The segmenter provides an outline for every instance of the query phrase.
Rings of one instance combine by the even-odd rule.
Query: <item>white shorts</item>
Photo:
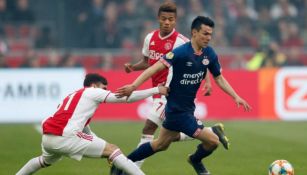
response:
[[[162,123],[165,117],[165,111],[164,113],[166,102],[167,102],[165,97],[163,96],[160,98],[154,98],[153,101],[153,105],[150,111],[149,112],[149,116],[147,118],[159,126],[161,126]]]
[[[96,158],[100,158],[106,145],[106,141],[100,138],[82,133],[82,137],[76,135],[67,137],[67,136],[44,135],[43,134],[42,141],[42,149],[44,161],[48,164],[52,164],[61,159],[63,155],[74,159],[79,161],[81,160],[83,156],[88,157]]]

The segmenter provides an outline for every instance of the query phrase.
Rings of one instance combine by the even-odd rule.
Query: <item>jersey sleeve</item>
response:
[[[221,76],[221,66],[219,62],[218,57],[214,50],[212,49],[211,48],[209,56],[211,60],[210,61],[210,62],[208,66],[208,68],[211,74],[215,77],[219,76],[220,74]]]
[[[180,50],[181,49],[177,48],[175,49],[172,51],[171,51],[166,54],[161,58],[160,58],[159,62],[160,61],[166,66],[169,68],[169,67],[173,66],[180,55]]]
[[[99,88],[88,88],[87,91],[88,97],[99,103],[104,102],[108,97],[111,93],[111,91],[104,90]]]
[[[153,33],[152,31],[151,33],[147,34],[144,40],[142,51],[143,56],[149,57],[149,43],[152,37]]]
[[[159,94],[159,88],[157,87],[155,87],[153,88],[142,90],[132,92],[132,93],[129,97],[125,97],[117,98],[115,94],[114,93],[110,93],[110,96],[109,94],[104,102],[107,103],[128,103],[138,101],[146,98],[156,94]]]
[[[176,41],[174,44],[173,48],[175,49],[176,48],[186,43],[187,42],[191,41],[183,35],[182,34],[178,34]]]

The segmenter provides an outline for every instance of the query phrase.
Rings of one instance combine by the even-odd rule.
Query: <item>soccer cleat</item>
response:
[[[198,175],[211,175],[211,174],[205,167],[202,162],[193,162],[191,159],[191,155],[189,155],[188,158],[188,163],[193,167],[197,174]]]
[[[226,150],[228,150],[230,146],[229,140],[225,134],[224,131],[224,125],[222,123],[218,123],[216,124],[212,127],[212,131],[219,137],[219,140],[222,144]]]
[[[113,165],[112,166],[110,170],[110,175],[122,175],[123,173],[124,172]]]

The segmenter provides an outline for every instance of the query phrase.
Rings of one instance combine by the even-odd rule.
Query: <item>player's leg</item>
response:
[[[26,163],[16,174],[17,175],[28,175],[33,174],[39,170],[41,169],[49,166],[49,164],[48,164],[44,161],[43,156],[40,156],[33,158]]]
[[[146,119],[144,127],[142,131],[142,134],[139,142],[137,146],[138,147],[143,144],[149,142],[153,141],[154,137],[154,134],[158,127],[158,125],[149,119]],[[144,162],[144,160],[141,160],[134,163],[139,167],[141,167]]]
[[[83,156],[91,158],[108,158],[108,161],[118,168],[129,174],[138,175],[144,175],[144,174],[131,160],[127,159],[127,158],[116,145],[108,143],[102,139],[97,137],[93,137],[93,139],[91,143],[87,146],[84,152]]]
[[[164,110],[166,102],[166,99],[162,97],[160,98],[154,98],[152,107],[149,112],[142,131],[142,136],[138,146],[143,144],[144,143],[152,141],[154,137],[154,134],[158,127],[161,126],[162,122],[164,119]]]
[[[46,138],[47,136],[43,135],[42,140],[42,155],[37,157],[33,158],[26,163],[16,174],[17,175],[26,175],[33,174],[39,170],[41,169],[49,166],[62,159],[62,155],[51,152],[45,149],[46,142],[51,141]]]
[[[202,143],[198,145],[196,151],[188,157],[188,161],[193,167],[195,171],[199,174],[206,175],[210,175],[210,173],[206,168],[202,162],[202,158],[203,159],[211,155],[216,148],[217,148],[219,143],[219,139],[217,135],[212,132],[211,129],[207,128],[203,128],[199,133],[199,134],[194,137],[202,141]]]
[[[156,153],[157,152],[166,150],[173,141],[177,136],[178,138],[179,132],[169,130],[163,127],[161,127],[159,135],[157,139],[155,139],[151,142],[145,143],[143,144],[127,156],[127,157],[133,161],[138,161],[148,157]]]
[[[164,110],[166,102],[166,99],[162,97],[160,98],[154,98],[152,107],[149,112],[148,116],[145,122],[145,124],[143,128],[142,133],[140,140],[138,144],[138,147],[143,144],[149,142],[153,141],[155,132],[162,122],[164,117]],[[141,161],[134,162],[136,163],[138,167],[141,167],[144,162],[144,160],[139,160]]]
[[[208,175],[210,173],[209,172],[202,163],[201,160],[203,158],[210,155],[217,146],[219,142],[218,137],[212,132],[211,128],[204,128],[203,123],[195,118],[192,112],[185,112],[187,113],[182,113],[174,115],[172,115],[167,119],[173,118],[174,121],[176,117],[177,118],[181,120],[177,120],[176,125],[172,125],[168,126],[171,130],[174,126],[173,130],[177,128],[182,132],[189,136],[200,140],[205,143],[205,147],[204,149],[202,145],[197,147],[197,150],[193,155],[189,156],[188,161],[193,167],[197,173],[198,174]],[[203,130],[204,131],[206,131],[204,136]],[[202,140],[204,139],[205,141]]]
[[[167,102],[165,97],[163,96],[160,98],[154,98],[153,103],[153,105],[149,113],[149,115],[145,123],[145,125],[143,129],[142,136],[138,146],[139,146],[144,143],[152,141],[154,138],[154,134],[158,127],[161,126],[161,125],[165,118],[165,113],[164,113],[166,102]],[[182,141],[193,140],[193,138],[183,133],[181,133],[173,140],[176,141]]]
[[[152,141],[153,142],[148,142],[141,145],[126,157],[134,162],[145,159],[146,158],[150,156],[151,156],[157,152],[166,150],[176,137],[178,137],[179,133],[180,132],[171,131],[162,127],[161,128],[158,138]],[[123,173],[119,170],[113,166],[112,166],[110,175],[122,175],[125,173]]]

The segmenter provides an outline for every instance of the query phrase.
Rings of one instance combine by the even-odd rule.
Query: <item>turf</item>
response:
[[[231,140],[231,146],[229,151],[224,150],[221,145],[215,153],[204,161],[209,170],[215,175],[241,175],[245,174],[252,175],[266,175],[270,163],[277,159],[285,159],[291,162],[295,169],[295,174],[300,175],[307,174],[307,122],[267,122],[245,121],[233,121],[224,123],[228,135]],[[40,141],[41,137],[31,124],[0,124],[0,175],[15,174],[19,168],[31,158],[40,154]],[[186,161],[187,155],[193,152],[199,141],[194,141],[173,143],[167,151],[159,153],[149,158],[145,163],[143,167],[144,172],[149,175],[191,175],[195,174],[193,170]],[[112,122],[96,122],[91,125],[93,131],[99,136],[110,142],[118,145],[126,155],[138,144],[139,136],[143,123],[127,122],[114,123]],[[80,162],[66,158],[48,168],[40,171],[36,174],[47,175],[55,175],[90,174],[94,175],[103,174],[108,174],[109,167],[105,159],[84,159]],[[213,121],[207,124],[212,125]]]

